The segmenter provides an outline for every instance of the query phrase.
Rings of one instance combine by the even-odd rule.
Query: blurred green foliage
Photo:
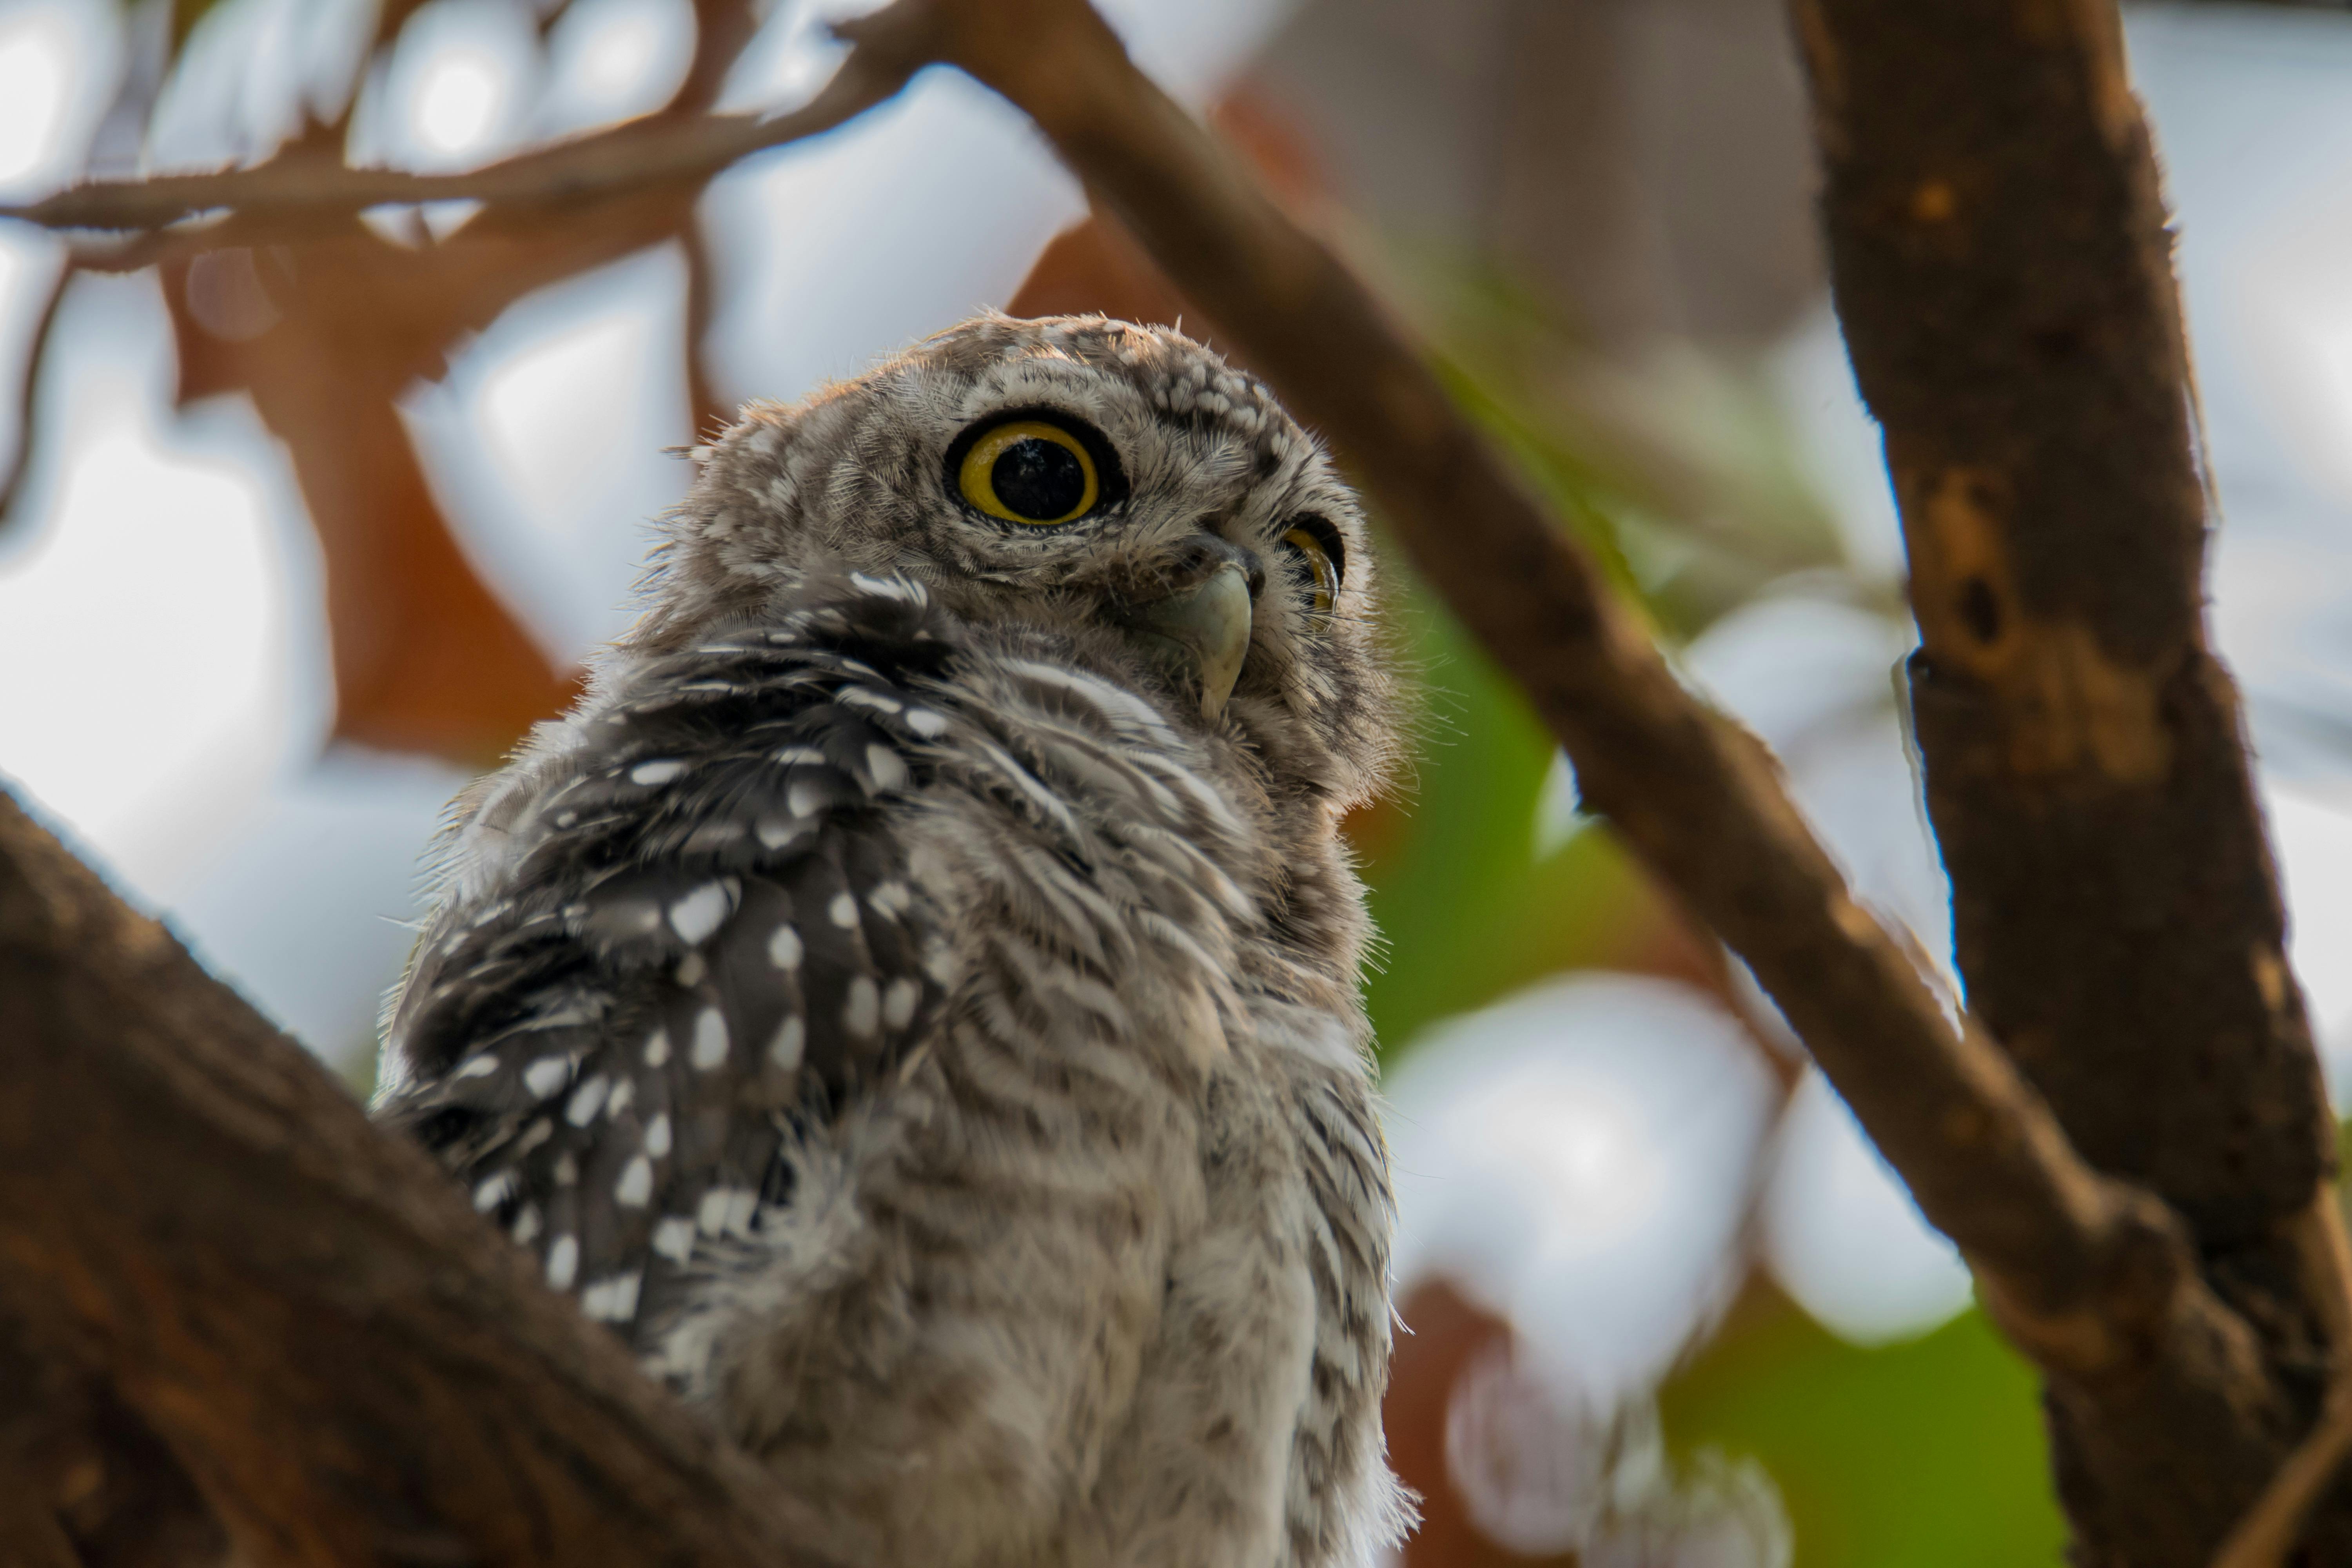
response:
[[[1868,1349],[1837,1339],[1776,1292],[1758,1288],[1721,1334],[1661,1393],[1662,1415],[1670,1443],[1683,1452],[1708,1447],[1757,1458],[1778,1484],[1793,1526],[1798,1568],[1969,1568],[2062,1563],[2065,1531],[2052,1493],[2036,1381],[2024,1363],[1973,1309],[1922,1339]]]
[[[1416,587],[1403,605],[1409,662],[1419,676],[1414,748],[1396,797],[1358,824],[1357,841],[1365,848],[1371,911],[1383,939],[1367,979],[1367,1002],[1385,1056],[1441,1017],[1484,1005],[1552,973],[1621,961],[1655,923],[1648,887],[1612,837],[1598,830],[1580,833],[1551,856],[1536,856],[1538,812],[1555,748],[1522,699],[1431,595]]]

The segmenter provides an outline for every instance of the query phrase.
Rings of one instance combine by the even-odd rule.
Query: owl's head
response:
[[[989,314],[950,331],[865,374],[791,406],[758,405],[709,449],[651,580],[652,608],[635,640],[652,649],[688,644],[718,623],[758,616],[765,602],[809,569],[894,572],[914,576],[976,631],[1042,647],[1152,696],[1171,719],[1247,760],[1276,798],[1341,810],[1378,789],[1392,759],[1394,683],[1376,619],[1375,564],[1358,501],[1320,449],[1259,383],[1179,333],[1092,317],[1020,321]]]

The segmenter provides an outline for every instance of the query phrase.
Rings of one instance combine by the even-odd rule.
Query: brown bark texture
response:
[[[163,927],[131,911],[12,801],[0,795],[0,1375],[14,1372],[0,1428],[0,1523],[27,1495],[68,1524],[89,1491],[128,1479],[149,1491],[110,1510],[91,1534],[174,1518],[161,1443],[255,1567],[433,1563],[795,1563],[791,1524],[770,1510],[751,1469],[643,1378],[613,1338],[543,1287],[422,1152],[380,1132],[310,1056],[206,974]],[[59,1389],[96,1406],[96,1419],[43,1432],[32,1370],[48,1383],[47,1415],[58,1415]],[[99,1427],[87,1465],[34,1473]],[[0,1541],[0,1562],[31,1551],[29,1532]],[[72,1369],[89,1369],[108,1393],[88,1397]]]
[[[2282,913],[2231,679],[2206,643],[2202,615],[2209,499],[2196,453],[2195,404],[2156,164],[2111,6],[2067,0],[1962,0],[1891,6],[1858,0],[1797,0],[1794,18],[1812,83],[1836,300],[1862,392],[1880,422],[1904,524],[1921,647],[1910,664],[1912,707],[1931,816],[1953,885],[1957,954],[1971,1009],[2046,1098],[2074,1146],[2100,1169],[2143,1184],[2183,1216],[2211,1285],[2255,1331],[2275,1399],[2306,1416],[2326,1376],[2324,1312],[2306,1296],[2290,1233],[2330,1168],[2331,1127],[2299,990],[2285,963]],[[2062,1479],[2087,1562],[2194,1562],[2231,1505],[2227,1469],[2135,1455],[2097,1396],[2060,1384],[2051,1398]]]
[[[1961,960],[1979,1016],[1954,1021],[1898,940],[1864,912],[1790,802],[1764,748],[1689,694],[1584,552],[1451,403],[1417,348],[1335,254],[1283,215],[1241,165],[1139,71],[1085,0],[903,0],[844,29],[856,45],[840,79],[793,116],[627,125],[459,176],[352,175],[301,158],[214,175],[79,188],[12,216],[137,231],[161,255],[319,239],[371,203],[474,195],[500,215],[629,197],[846,118],[930,63],[956,64],[1021,108],[1169,277],[1352,465],[1401,542],[1571,753],[1585,795],[1670,889],[1748,963],[1933,1220],[1964,1248],[1994,1314],[2046,1375],[2079,1558],[2096,1564],[2201,1563],[2279,1470],[2317,1404],[2344,1315],[2312,1279],[2326,1127],[2228,686],[2198,628],[2200,526],[2182,349],[2147,153],[2102,0],[1822,1],[1800,6],[1831,174],[1830,226],[1863,383],[1885,422],[1915,552],[1927,651],[1917,687],[1934,801],[1960,903]],[[735,1461],[698,1438],[601,1337],[537,1289],[417,1155],[383,1143],[317,1071],[12,812],[0,831],[0,1305],[95,1370],[184,1466],[256,1564],[479,1554],[505,1561],[731,1561],[789,1542]],[[217,207],[218,225],[159,226]]]

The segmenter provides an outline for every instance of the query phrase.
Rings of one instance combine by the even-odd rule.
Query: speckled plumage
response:
[[[1391,682],[1370,624],[1372,564],[1354,499],[1265,389],[1178,334],[1100,321],[982,318],[793,408],[758,405],[710,448],[649,577],[646,615],[596,666],[589,695],[465,798],[444,847],[440,900],[389,1015],[381,1114],[434,1147],[513,1237],[827,1522],[815,1548],[849,1563],[913,1568],[1315,1568],[1367,1562],[1404,1518],[1379,1435],[1389,1348],[1389,1192],[1356,979],[1367,923],[1336,820],[1380,785],[1391,757]],[[1075,522],[1040,529],[985,517],[957,495],[957,437],[1032,414],[1080,426],[1109,454],[1100,506]],[[1246,660],[1221,709],[1137,625],[1236,561],[1251,582]],[[1345,572],[1326,610],[1283,535],[1311,516],[1338,538]]]

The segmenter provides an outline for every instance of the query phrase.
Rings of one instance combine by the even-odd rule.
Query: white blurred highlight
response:
[[[483,163],[514,147],[524,136],[537,92],[540,53],[533,23],[524,6],[480,4],[474,0],[434,0],[413,16],[403,28],[388,65],[375,71],[363,88],[353,120],[350,150],[352,159],[428,171],[461,169]]]
[[[1398,1279],[1441,1272],[1511,1318],[1548,1373],[1599,1408],[1642,1391],[1665,1371],[1736,1283],[1748,1191],[1775,1096],[1770,1079],[1738,1025],[1705,995],[1677,983],[1624,975],[1581,975],[1548,984],[1437,1027],[1385,1085],[1399,1212]]]
[[[268,461],[250,410],[221,408],[193,423],[170,420],[162,304],[151,279],[81,280],[60,324],[77,348],[47,389],[59,437],[0,559],[0,767],[65,819],[141,894],[165,901],[190,887],[261,788],[316,737],[324,720],[323,651],[315,608],[298,625],[291,607],[316,603],[317,558],[282,461]]]
[[[667,450],[690,440],[682,352],[684,265],[675,247],[663,247],[572,279],[522,300],[454,359],[444,383],[417,389],[404,408],[468,555],[554,657],[571,663],[625,629],[631,613],[631,592],[655,536],[650,521],[680,499],[689,470]]]
[[[1818,1071],[1809,1071],[1790,1102],[1780,1132],[1763,1207],[1764,1258],[1781,1287],[1817,1320],[1847,1340],[1872,1345],[1913,1337],[1940,1325],[1969,1304],[1972,1289],[1969,1273],[1949,1241],[1927,1226],[1898,1179],[1869,1142],[1845,1106]]]
[[[687,75],[696,41],[696,23],[690,0],[574,0],[559,19],[549,38],[548,80],[538,111],[538,130],[549,135],[647,113],[667,103]]]
[[[2352,1107],[2352,816],[2344,798],[2322,799],[2288,788],[2272,788],[2265,801],[2273,847],[2282,872],[2289,911],[2289,955],[2303,987],[2313,1029],[2318,1041],[2332,1101],[2340,1116]]]
[[[305,112],[324,122],[339,115],[372,27],[374,6],[369,0],[226,0],[210,9],[188,38],[178,67],[165,81],[151,122],[146,153],[159,169],[191,170],[258,160],[299,129]]]
[[[91,95],[77,91],[73,75],[88,67],[98,29],[92,26],[91,8],[54,0],[23,0],[0,8],[0,190],[21,191],[54,183],[68,172],[75,149],[68,146],[73,120],[91,118],[87,109],[79,117],[73,111]]]

